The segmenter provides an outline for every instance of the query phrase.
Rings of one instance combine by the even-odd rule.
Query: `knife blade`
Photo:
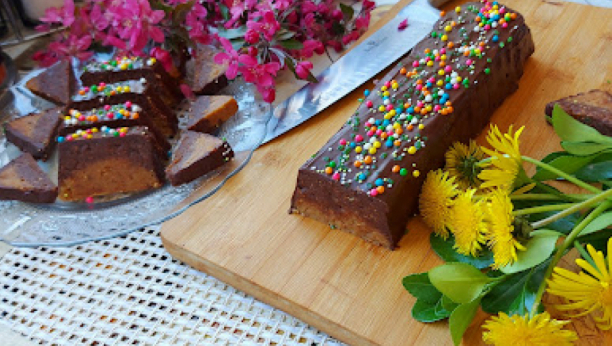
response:
[[[268,123],[266,135],[262,143],[266,143],[290,130],[319,113],[367,81],[406,54],[427,34],[432,30],[433,25],[439,17],[439,10],[431,5],[438,5],[448,0],[415,0],[401,9],[395,17],[346,54],[317,76],[318,83],[309,83],[273,109],[273,115]],[[408,27],[402,31],[398,30],[398,26],[404,19],[408,19]]]

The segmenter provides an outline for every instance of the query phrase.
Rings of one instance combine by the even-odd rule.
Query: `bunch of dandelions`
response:
[[[564,302],[554,307],[570,318],[591,315],[599,328],[606,330],[612,328],[612,243],[610,239],[612,219],[612,139],[575,120],[559,108],[554,109],[552,123],[565,151],[552,153],[540,161],[522,154],[520,148],[523,127],[516,130],[511,126],[505,134],[496,126],[492,126],[487,137],[488,147],[480,147],[475,142],[454,144],[446,154],[446,166],[442,169],[429,172],[423,186],[420,198],[420,211],[424,221],[433,231],[431,241],[432,249],[448,263],[424,273],[404,277],[404,287],[418,299],[412,311],[417,321],[430,322],[450,317],[449,324],[453,340],[457,345],[479,307],[494,316],[484,324],[483,341],[495,345],[568,345],[577,339],[575,332],[563,328],[570,322],[553,319],[544,309],[541,298],[545,292],[561,297]],[[575,247],[582,258],[575,260],[583,271],[577,274],[557,266],[561,258]],[[563,180],[565,185],[573,185],[585,192],[578,194],[564,193],[548,184],[549,180]],[[536,165],[535,174],[527,175],[525,165]]]

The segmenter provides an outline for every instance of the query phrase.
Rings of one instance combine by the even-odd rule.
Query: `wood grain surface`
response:
[[[409,232],[400,243],[399,249],[391,251],[371,245],[353,236],[304,217],[288,214],[298,168],[336,132],[358,105],[357,100],[368,83],[308,122],[257,150],[251,162],[216,194],[163,225],[161,234],[166,249],[176,258],[298,318],[352,345],[382,344],[387,345],[452,345],[447,322],[424,324],[412,319],[410,312],[415,299],[403,289],[401,281],[404,276],[428,270],[441,262],[431,250],[428,241],[430,232],[417,216],[408,224]],[[524,15],[533,35],[536,51],[528,62],[519,89],[494,113],[492,121],[505,130],[510,124],[527,126],[522,136],[522,152],[540,159],[548,152],[559,149],[558,138],[544,120],[544,107],[547,102],[564,96],[594,88],[612,91],[612,10],[554,1],[532,0],[513,0],[506,4]],[[595,329],[593,322],[587,318],[573,324],[581,336],[580,344],[591,345],[612,344],[612,337]],[[465,345],[482,344],[480,323],[487,316],[480,312],[464,338]],[[398,4],[397,9],[410,2],[406,0]],[[447,5],[453,9],[457,1]],[[372,30],[383,24],[384,18]],[[484,143],[482,134],[477,141]]]

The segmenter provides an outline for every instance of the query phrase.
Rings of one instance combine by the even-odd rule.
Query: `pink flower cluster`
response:
[[[227,78],[234,79],[240,75],[247,82],[255,84],[266,101],[271,102],[275,99],[275,83],[274,78],[281,69],[289,68],[299,79],[315,80],[311,73],[313,65],[309,60],[314,54],[323,54],[327,48],[340,50],[358,38],[368,27],[374,3],[369,0],[347,0],[353,2],[352,7],[333,0],[86,0],[76,7],[73,0],[66,0],[63,7],[49,9],[41,20],[43,24],[39,29],[46,30],[52,26],[65,26],[67,30],[62,31],[46,51],[36,53],[34,59],[45,67],[60,59],[75,57],[84,60],[91,58],[93,46],[112,46],[127,54],[141,56],[147,54],[155,55],[168,69],[172,68],[172,53],[178,53],[197,44],[216,44],[222,51],[213,59],[220,64],[227,64]]]

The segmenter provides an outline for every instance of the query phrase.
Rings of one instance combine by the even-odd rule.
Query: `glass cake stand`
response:
[[[12,201],[0,201],[0,239],[14,246],[68,246],[86,242],[120,236],[147,226],[163,222],[180,214],[191,206],[209,197],[219,190],[229,178],[238,173],[249,161],[254,151],[261,143],[265,136],[267,123],[271,119],[272,113],[270,105],[260,100],[254,87],[241,81],[234,81],[220,94],[233,95],[239,104],[239,112],[221,127],[219,136],[225,138],[235,151],[235,158],[223,167],[192,182],[175,188],[168,184],[159,189],[136,194],[121,196],[111,200],[89,204],[58,201],[52,204],[37,204]],[[36,111],[54,107],[54,105],[31,94],[24,86],[26,81],[41,71],[34,71],[9,90],[10,94],[0,113],[0,125],[14,118]],[[0,131],[0,167],[5,165],[20,154],[20,150],[6,141],[4,133]],[[57,155],[55,154],[45,163],[39,162],[43,170],[47,171],[52,180],[57,181]],[[176,110],[180,123],[179,127],[184,124],[189,107],[189,102],[185,101]]]

